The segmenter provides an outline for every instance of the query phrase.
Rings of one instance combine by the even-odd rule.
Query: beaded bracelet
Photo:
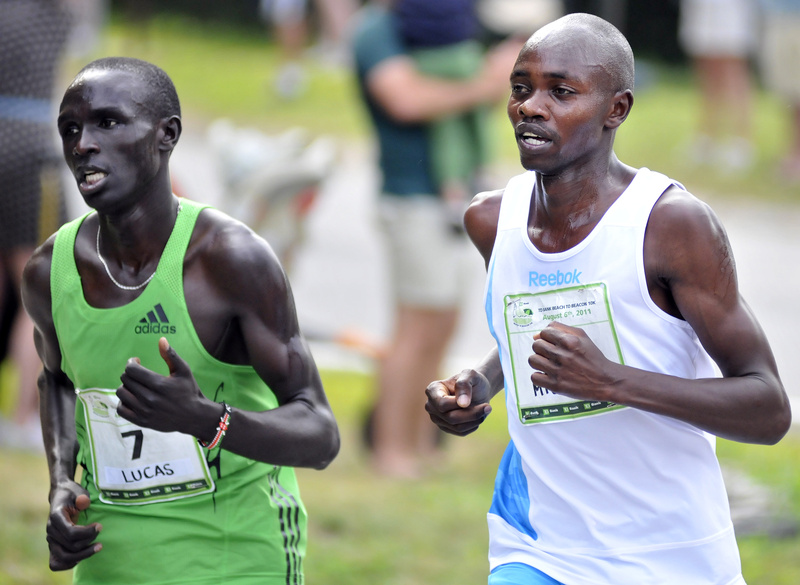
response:
[[[231,407],[224,402],[221,402],[224,409],[223,413],[220,419],[219,425],[217,427],[215,436],[211,441],[207,443],[201,440],[198,440],[201,446],[210,450],[215,448],[221,441],[229,427],[230,423],[231,413]]]

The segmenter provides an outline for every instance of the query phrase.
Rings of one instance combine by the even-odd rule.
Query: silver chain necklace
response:
[[[96,251],[98,258],[102,264],[109,278],[118,288],[130,291],[139,289],[145,286],[154,278],[157,268],[146,280],[139,284],[134,286],[129,286],[121,284],[113,277],[106,262],[100,252],[100,226],[98,223],[98,227],[96,239]],[[182,208],[179,203],[177,210],[178,214]]]

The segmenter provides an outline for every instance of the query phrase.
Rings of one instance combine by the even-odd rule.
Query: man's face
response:
[[[89,71],[70,86],[63,97],[58,118],[58,127],[65,159],[77,182],[80,191],[87,204],[93,207],[130,201],[129,195],[141,196],[158,172],[163,161],[158,146],[159,130],[157,122],[145,103],[146,93],[140,89],[133,74],[119,71]]]
[[[508,103],[508,116],[514,128],[522,166],[528,170],[535,170],[545,175],[558,174],[589,161],[592,155],[600,152],[605,121],[610,111],[613,94],[608,87],[608,77],[599,57],[595,56],[588,41],[567,32],[544,35],[528,43],[520,54],[511,75],[511,92]]]

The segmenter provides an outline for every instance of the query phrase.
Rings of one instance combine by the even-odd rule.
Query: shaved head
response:
[[[616,92],[634,89],[634,59],[632,50],[626,38],[614,25],[599,17],[584,13],[568,14],[548,24],[536,31],[527,41],[522,52],[543,49],[552,43],[571,43],[577,51],[582,51],[592,61],[606,72],[611,91]]]
[[[133,76],[141,82],[137,85],[145,95],[144,104],[154,117],[161,119],[181,115],[180,102],[174,85],[171,79],[162,69],[151,63],[137,59],[125,57],[109,57],[96,60],[85,66],[78,74],[72,84],[76,84],[98,72],[122,72]]]

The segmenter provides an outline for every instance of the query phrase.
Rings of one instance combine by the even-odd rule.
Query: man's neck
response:
[[[142,205],[137,205],[122,212],[107,214],[100,212],[99,220],[102,230],[103,248],[108,255],[122,263],[134,266],[149,261],[153,256],[160,254],[173,229],[178,211],[179,201],[174,195],[170,195],[142,201]]]
[[[557,175],[537,175],[536,185],[531,201],[528,220],[528,231],[530,239],[543,252],[560,252],[575,246],[587,236],[630,183],[636,171],[614,158],[605,167],[586,167]]]

